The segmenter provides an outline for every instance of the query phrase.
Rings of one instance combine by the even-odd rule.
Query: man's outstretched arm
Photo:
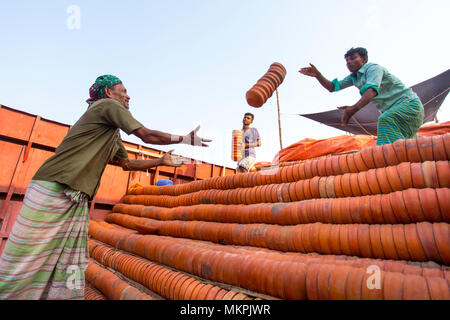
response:
[[[176,167],[181,166],[182,162],[182,158],[173,156],[172,155],[173,149],[165,153],[163,157],[155,159],[145,160],[137,160],[126,158],[111,162],[120,166],[125,171],[145,171],[153,167],[162,166],[169,166]]]
[[[323,76],[314,65],[310,63],[310,67],[301,68],[299,71],[300,73],[311,77],[315,77],[319,82],[322,86],[330,92],[333,92],[335,88],[334,89],[334,84]]]
[[[201,126],[198,127],[185,136],[175,135],[163,132],[156,130],[152,130],[145,127],[142,127],[132,132],[132,133],[138,137],[144,142],[150,144],[164,145],[173,144],[177,144],[181,143],[190,145],[208,147],[206,142],[210,142],[213,140],[202,138],[197,136],[197,132]]]

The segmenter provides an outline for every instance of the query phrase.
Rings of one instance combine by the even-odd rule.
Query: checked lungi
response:
[[[400,139],[408,139],[417,137],[417,132],[423,123],[424,115],[424,111],[423,106],[420,100],[417,98],[409,101],[403,101],[394,105],[381,114],[378,120],[377,129],[377,140],[376,145],[383,145],[392,143]]]
[[[89,221],[88,212],[88,196],[81,192],[73,190],[64,185],[54,182],[32,180],[29,185],[24,198],[22,207],[10,234],[0,260],[0,300],[29,300],[46,299],[53,300],[84,299],[85,271],[87,267],[89,255],[87,238]]]

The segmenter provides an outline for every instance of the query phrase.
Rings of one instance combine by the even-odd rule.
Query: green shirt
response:
[[[398,78],[391,74],[383,67],[377,64],[371,63],[367,63],[361,67],[356,74],[350,74],[342,80],[335,79],[332,81],[334,85],[334,91],[338,91],[353,85],[359,88],[361,97],[367,89],[370,88],[374,89],[377,93],[373,100],[377,107],[382,113],[395,104],[404,101],[409,101],[418,98],[411,88],[407,88]]]
[[[66,185],[75,190],[82,191],[92,198],[97,191],[103,171],[110,160],[127,158],[128,154],[120,138],[119,128],[128,134],[143,126],[140,122],[133,118],[129,110],[113,99],[101,99],[91,105],[79,120],[75,123],[56,150],[55,154],[46,161],[34,175],[33,179],[59,182]]]

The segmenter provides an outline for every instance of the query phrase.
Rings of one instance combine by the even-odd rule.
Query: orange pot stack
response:
[[[242,152],[243,148],[243,135],[242,130],[233,130],[232,133],[232,153],[231,157],[233,161],[239,161],[241,160],[243,156]]]
[[[450,278],[450,134],[398,141],[390,145],[367,148],[355,153],[309,160],[269,172],[245,173],[208,179],[159,189],[152,186],[131,188],[104,221],[90,223],[90,254],[96,261],[132,280],[164,299],[256,299],[274,298],[285,299],[426,299],[450,300],[449,282]],[[377,278],[377,289],[370,286],[374,274]]]
[[[269,69],[264,76],[260,78],[257,82],[251,89],[247,91],[246,95],[246,99],[249,105],[253,107],[258,108],[262,106],[272,95],[278,87],[283,81],[286,75],[286,70],[282,64],[274,62]]]

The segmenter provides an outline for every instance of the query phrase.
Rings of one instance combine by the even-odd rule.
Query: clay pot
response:
[[[253,87],[253,88],[248,91],[247,90],[246,97],[247,103],[251,106],[256,108],[260,108],[265,102],[267,99],[262,91],[258,90],[258,89]]]
[[[429,291],[430,297],[433,300],[450,300],[450,293],[448,289],[448,284],[446,280],[444,279],[433,277],[425,277]]]
[[[423,213],[422,208],[420,201],[419,194],[419,190],[417,189],[412,189],[412,188],[402,192],[403,197],[406,208],[411,221],[413,222],[417,222],[424,221],[425,217]]]
[[[418,231],[415,227],[419,225],[413,224],[404,225],[406,243],[411,257],[414,261],[426,261],[427,257],[425,253],[420,240],[419,241]],[[431,228],[431,224],[429,230],[432,234]]]
[[[334,184],[334,193],[337,198],[345,197],[345,195],[343,192],[342,186],[341,184],[341,180],[343,176],[341,175],[337,175],[339,176],[334,176],[334,180],[333,178]]]
[[[425,183],[425,179],[423,174],[422,165],[421,163],[411,163],[411,172],[413,184],[413,187],[421,189],[426,187]]]
[[[331,298],[330,295],[330,283],[329,281],[331,272],[335,269],[335,265],[323,264],[320,268],[317,276],[318,292],[318,298],[321,300],[327,300]]]
[[[423,256],[425,257],[421,261],[426,261],[425,254],[428,260],[432,260],[438,262],[442,262],[442,258],[441,258],[435,241],[433,229],[433,224],[426,222],[416,223],[417,228],[417,232],[416,237],[418,233],[417,241],[420,237],[419,245],[420,243],[423,248],[424,252]],[[450,241],[447,239],[447,244]]]
[[[403,190],[403,187],[402,182],[400,179],[399,174],[397,170],[397,166],[391,166],[385,168],[388,179],[389,182],[393,191],[399,191]]]
[[[352,193],[352,196],[357,197],[362,195],[361,189],[360,189],[358,181],[358,174],[356,173],[352,173],[354,174],[350,174],[350,185]]]
[[[450,221],[450,201],[448,201],[449,197],[449,193],[450,191],[446,188],[444,189],[435,189],[438,201],[442,216],[442,220],[447,222]]]
[[[393,191],[389,182],[389,179],[386,172],[386,168],[377,168],[375,174],[376,175],[378,184],[383,194],[384,193],[389,193]]]
[[[448,223],[433,223],[432,226],[434,238],[439,255],[442,262],[447,265],[450,263],[450,240],[449,227]],[[421,240],[423,244],[423,242],[421,235]],[[423,227],[420,228],[423,229]]]
[[[432,146],[433,152],[433,160],[436,161],[441,161],[448,160],[442,136],[432,136],[432,142],[433,148]]]
[[[384,275],[384,281],[383,285],[384,297],[385,300],[403,300],[403,287],[404,275],[400,273],[394,272],[386,272]]]
[[[349,173],[345,173],[347,174],[342,175],[341,179],[341,183],[342,193],[343,193],[345,197],[351,197],[353,196],[351,186],[350,180],[351,174]]]
[[[412,275],[405,275],[403,285],[404,290],[403,293],[403,298],[406,300],[429,300],[430,298],[428,291],[427,284],[425,278],[420,276]]]
[[[414,162],[422,162],[417,144],[417,139],[406,139],[405,142],[406,149],[408,161],[413,163]]]
[[[396,140],[393,144],[392,143],[393,149],[399,162],[400,163],[404,162],[408,162],[407,152],[406,147],[406,140],[402,139],[398,139],[400,140]]]
[[[309,264],[307,265],[306,276],[306,287],[307,299],[310,300],[318,300],[319,298],[318,282],[317,282],[319,270],[321,266],[321,264]]]
[[[392,144],[387,144],[382,146],[385,160],[388,166],[394,166],[398,164],[399,164],[399,160],[398,160],[394,149]]]
[[[397,221],[405,223],[410,223],[411,221],[410,217],[406,208],[405,203],[403,196],[403,192],[399,191],[397,191],[389,194],[390,202],[392,208],[395,215],[397,219]]]
[[[331,159],[331,163],[332,171],[329,175],[341,175],[345,172],[342,172],[342,171],[339,164],[339,160],[340,156],[331,156],[330,159]]]
[[[333,300],[346,300],[346,294],[347,278],[353,268],[346,266],[336,266],[330,275],[329,284],[330,285],[329,290],[329,298]]]
[[[377,146],[373,148],[372,153],[376,169],[377,168],[383,168],[387,166],[386,159],[385,161],[384,155],[383,146]]]
[[[380,225],[380,226],[375,229],[379,229],[380,240],[381,242],[383,252],[383,256],[387,259],[397,259],[399,258],[395,247],[393,235],[391,226]],[[374,239],[374,244],[376,241],[376,239]]]
[[[357,174],[357,178],[360,191],[361,191],[362,195],[369,195],[373,194],[368,183],[367,171],[363,172],[361,172]]]
[[[404,225],[389,225],[387,226],[382,226],[383,229],[383,227],[392,228],[392,232],[396,250],[397,253],[399,258],[403,260],[411,260],[412,258],[410,255],[406,241],[404,227]]]
[[[433,161],[435,160],[433,154],[433,146],[432,137],[430,136],[424,136],[417,139],[417,143],[419,152],[421,159],[422,163],[424,161]]]
[[[341,247],[342,254],[350,256],[354,254],[353,253],[350,247],[349,236],[348,231],[349,233],[349,225],[339,225],[340,232],[339,236],[340,242],[340,249]]]

